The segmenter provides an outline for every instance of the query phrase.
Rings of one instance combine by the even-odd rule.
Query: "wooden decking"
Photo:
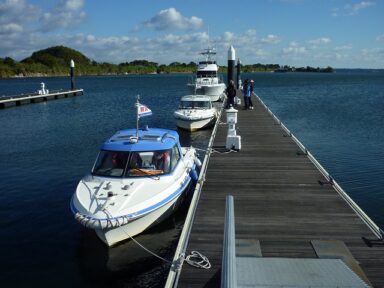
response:
[[[357,261],[374,287],[384,287],[384,245],[367,246],[362,238],[378,239],[330,184],[320,185],[318,180],[326,182],[325,178],[316,168],[305,154],[301,153],[296,143],[288,136],[259,102],[253,97],[255,110],[238,110],[238,133],[242,138],[242,151],[227,154],[213,153],[210,159],[204,185],[201,194],[186,251],[187,256],[192,250],[197,250],[208,257],[212,265],[210,270],[199,269],[184,263],[178,281],[178,287],[220,287],[220,280],[225,207],[225,198],[227,194],[234,195],[236,239],[252,239],[259,240],[263,257],[314,258],[318,257],[310,240],[339,240],[344,242],[349,250]],[[219,125],[213,147],[220,151],[225,145],[227,125]],[[225,122],[225,113],[223,113],[223,122]]]

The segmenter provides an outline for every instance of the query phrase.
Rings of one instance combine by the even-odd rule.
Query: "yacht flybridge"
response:
[[[99,238],[109,246],[134,236],[162,220],[175,210],[182,197],[193,181],[197,179],[196,165],[200,164],[193,147],[180,147],[178,132],[170,130],[157,128],[150,128],[140,129],[136,128],[118,131],[101,146],[101,150],[90,174],[81,179],[71,201],[71,209],[76,219],[85,226],[95,230]],[[148,114],[142,106],[146,107],[138,103],[138,119],[141,111]]]
[[[209,48],[200,53],[204,59],[199,62],[197,70],[196,75],[192,82],[187,84],[190,90],[191,94],[197,94],[206,95],[210,97],[212,102],[218,101],[222,99],[224,90],[225,90],[226,86],[220,78],[218,74],[218,66],[215,59],[216,53],[215,49]]]

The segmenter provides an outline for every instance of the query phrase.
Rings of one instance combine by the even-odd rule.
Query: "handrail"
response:
[[[192,229],[192,226],[197,208],[198,203],[201,193],[202,188],[205,180],[205,176],[209,161],[212,150],[213,144],[220,121],[222,112],[225,106],[225,102],[223,102],[223,106],[219,113],[209,142],[207,150],[200,172],[198,180],[196,184],[195,188],[189,209],[186,218],[173,259],[170,271],[168,275],[166,283],[164,287],[169,288],[176,287],[180,276],[180,273],[184,259],[189,237]]]
[[[235,232],[234,199],[232,195],[227,195],[226,200],[225,218],[224,227],[223,255],[222,259],[221,282],[221,288],[233,288],[237,287],[236,272],[236,253]]]
[[[255,96],[262,105],[275,120],[285,131],[293,140],[299,147],[307,156],[308,158],[314,165],[318,170],[332,185],[335,190],[347,203],[354,211],[358,216],[368,227],[375,235],[378,239],[383,239],[384,231],[363,211],[333,178],[321,164],[317,160],[307,149],[286,127],[279,119],[266,105],[256,93],[254,93]]]

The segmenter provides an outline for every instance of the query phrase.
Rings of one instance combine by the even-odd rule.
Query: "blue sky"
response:
[[[143,59],[163,64],[168,64],[175,61],[187,63],[198,60],[198,52],[210,44],[218,50],[218,63],[226,64],[228,46],[233,45],[236,50],[236,55],[246,64],[261,63],[265,64],[274,63],[282,65],[346,68],[384,68],[384,0],[378,0],[244,0],[231,1],[223,0],[174,0],[110,0],[0,0],[0,57],[8,56],[18,60],[30,56],[32,52],[52,46],[63,45],[76,49],[95,61],[117,63]]]

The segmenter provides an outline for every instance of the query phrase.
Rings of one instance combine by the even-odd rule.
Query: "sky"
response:
[[[93,60],[100,62],[119,63],[142,59],[163,64],[178,62],[188,63],[198,61],[198,53],[209,46],[216,48],[218,64],[226,65],[229,46],[234,45],[236,56],[245,64],[275,64],[299,67],[303,66],[345,68],[384,68],[384,0],[238,0],[234,1],[222,0],[30,0],[0,0],[0,57],[11,57],[18,61],[30,56],[35,51],[58,45],[66,46],[77,50]]]

